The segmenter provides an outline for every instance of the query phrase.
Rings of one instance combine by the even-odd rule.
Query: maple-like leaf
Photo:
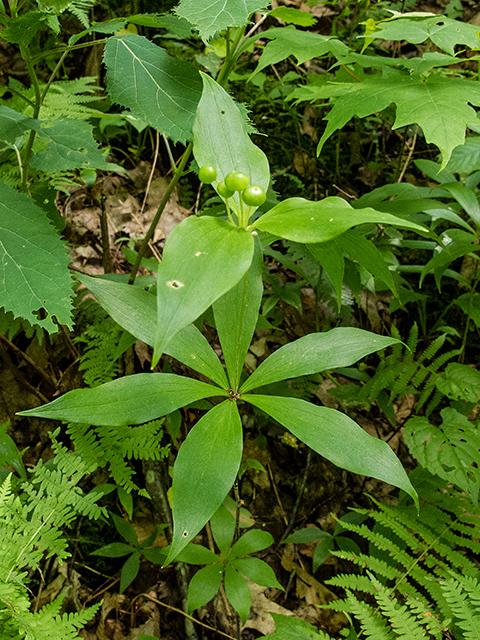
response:
[[[341,128],[354,116],[365,117],[382,111],[392,103],[396,104],[396,117],[393,129],[416,123],[422,130],[427,142],[435,144],[442,153],[442,170],[446,165],[454,148],[464,143],[466,127],[477,120],[476,112],[470,105],[480,106],[480,86],[462,79],[430,75],[426,80],[417,75],[408,76],[391,71],[387,77],[377,76],[366,78],[363,82],[336,84],[332,85],[331,93],[335,95],[334,106],[325,118],[329,122],[319,142],[317,153],[319,154],[326,140],[336,131]],[[316,91],[315,87],[310,87],[310,98],[325,98],[329,88],[322,86]]]

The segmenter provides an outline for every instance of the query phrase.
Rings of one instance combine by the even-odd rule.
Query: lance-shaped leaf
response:
[[[180,448],[174,467],[172,489],[172,509],[174,524],[174,530],[171,548],[167,559],[167,563],[173,560],[178,553],[186,546],[218,509],[232,486],[240,465],[243,445],[242,438],[242,426],[236,402],[225,401],[212,409],[200,419],[190,432]]]
[[[133,114],[176,142],[184,142],[190,139],[196,110],[201,93],[202,86],[199,74],[188,62],[175,59],[168,55],[165,50],[153,44],[145,37],[133,34],[109,38],[105,48],[104,61],[107,67],[107,84],[109,95],[113,101],[130,109]]]
[[[386,442],[369,435],[356,423],[347,416],[333,409],[315,405],[300,399],[275,396],[245,395],[243,399],[257,407],[272,417],[312,449],[338,466],[351,472],[375,478],[397,487],[408,493],[418,505],[418,496],[400,462]]]
[[[60,324],[71,326],[71,306],[72,282],[68,268],[69,261],[66,248],[57,231],[47,218],[46,214],[26,194],[17,192],[8,185],[0,183],[0,307],[4,307],[6,311],[12,311],[15,316],[27,319],[31,324],[41,326],[51,333],[58,330],[53,321],[54,316]],[[46,315],[43,319],[35,313],[44,308]]]
[[[157,297],[145,291],[139,287],[127,285],[89,276],[76,276],[93,293],[101,305],[119,325],[140,340],[153,347],[155,343],[157,324]],[[177,333],[166,348],[165,353],[209,378],[223,388],[227,389],[228,383],[224,369],[214,351],[202,333],[193,325],[188,325]]]
[[[223,31],[229,27],[241,27],[247,24],[249,19],[250,14],[264,8],[269,4],[268,0],[181,0],[176,10],[177,15],[186,19],[195,26],[198,30],[202,39],[205,41],[209,40],[215,33]]]
[[[334,239],[319,243],[311,243],[306,246],[321,266],[327,273],[331,280],[337,295],[338,307],[340,311],[341,301],[341,296],[345,270],[345,261],[343,251]]]
[[[241,387],[241,393],[245,393],[255,388],[285,379],[311,374],[330,369],[349,366],[363,357],[393,344],[400,343],[397,339],[379,335],[356,328],[339,327],[326,332],[309,334],[290,343],[278,349],[265,360],[260,365]]]
[[[47,405],[21,412],[20,415],[33,416],[101,426],[118,426],[140,424],[168,414],[185,405],[209,397],[227,395],[225,391],[197,380],[173,374],[155,373],[146,373],[122,377],[94,388],[72,390]]]
[[[468,188],[463,184],[459,182],[455,182],[451,183],[442,184],[442,188],[443,188],[449,191],[466,212],[477,227],[480,226],[480,206],[476,196],[473,190]]]
[[[219,181],[224,179],[226,175],[232,171],[240,171],[249,177],[250,183],[261,187],[266,191],[269,185],[270,177],[269,165],[266,155],[251,141],[247,132],[245,120],[230,95],[209,76],[202,74],[204,85],[202,96],[198,108],[193,129],[194,142],[193,151],[196,160],[199,166],[212,165],[217,169],[217,176]],[[238,203],[238,193],[234,196]]]
[[[263,258],[259,242],[257,237],[256,250],[250,268],[233,288],[216,301],[213,306],[215,322],[222,348],[231,388],[237,390],[246,355],[252,339],[258,319],[258,315],[263,295],[263,285],[262,274]]]
[[[422,234],[429,234],[428,230],[420,225],[386,213],[379,212],[369,207],[361,209],[355,209],[344,200],[338,197],[328,197],[322,200],[313,202],[302,198],[291,198],[284,201],[274,207],[255,221],[248,229],[258,229],[286,239],[304,243],[317,243],[330,240],[340,235],[354,226],[365,223],[372,223],[396,226],[412,230]]]
[[[254,250],[254,239],[250,233],[218,218],[208,217],[188,217],[169,234],[164,250],[162,262],[158,270],[157,279],[158,320],[153,362],[154,366],[170,341],[181,329],[192,322],[217,299],[237,284],[250,266]]]

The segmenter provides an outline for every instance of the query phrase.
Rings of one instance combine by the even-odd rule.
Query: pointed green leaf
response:
[[[202,85],[198,72],[187,62],[173,58],[167,54],[165,50],[155,45],[143,36],[133,34],[109,38],[105,47],[104,61],[107,67],[107,88],[112,101],[130,109],[133,114],[174,141],[184,142],[190,139],[197,106],[200,98]]]
[[[312,560],[312,567],[314,574],[319,566],[329,557],[331,552],[334,548],[335,544],[335,539],[331,535],[330,537],[326,537],[319,542],[315,548]]]
[[[240,280],[238,284],[216,301],[213,306],[215,322],[222,348],[231,388],[237,390],[239,386],[240,379],[246,355],[256,327],[263,293],[263,283],[262,276],[263,258],[259,242],[257,237],[255,254],[249,269]]]
[[[326,332],[309,334],[290,343],[278,349],[265,360],[260,365],[241,387],[241,394],[258,387],[285,379],[319,372],[330,369],[349,366],[365,356],[401,341],[387,336],[382,336],[356,328],[344,327],[339,327]]]
[[[79,168],[95,168],[108,170],[110,167],[106,160],[106,154],[99,149],[99,145],[93,137],[93,126],[84,121],[63,118],[51,121],[39,121],[41,125],[37,132],[37,136],[48,140],[48,145],[45,150],[37,151],[35,146],[30,163],[33,167],[42,171],[51,172],[63,170],[71,170]]]
[[[138,574],[140,567],[140,555],[138,552],[134,552],[131,556],[125,563],[122,568],[120,582],[120,593],[123,593],[127,587],[131,584]]]
[[[0,108],[0,139],[5,141],[11,144],[26,131],[30,129],[37,129],[39,125],[39,121],[29,117],[6,106],[2,105]]]
[[[134,546],[138,546],[138,540],[136,532],[132,524],[120,517],[113,513],[110,513],[111,516],[114,522],[115,527],[122,537],[128,542]]]
[[[226,507],[222,504],[219,508],[213,515],[210,520],[210,525],[213,537],[223,557],[227,556],[230,550],[232,544],[235,531],[235,519]]]
[[[381,213],[369,207],[361,209],[355,209],[343,199],[332,196],[316,202],[312,202],[301,198],[290,198],[275,206],[249,226],[249,230],[256,229],[290,240],[303,243],[315,243],[324,242],[335,238],[356,225],[367,223],[390,225],[415,231],[422,234],[429,234],[428,229],[420,225],[386,213]]]
[[[47,405],[19,413],[19,415],[27,415],[81,423],[88,423],[96,425],[117,426],[139,424],[158,418],[192,402],[209,397],[227,395],[225,391],[197,380],[172,374],[154,373],[146,373],[123,377],[90,389],[78,389],[69,392]]]
[[[473,190],[469,189],[463,184],[459,182],[455,182],[451,183],[446,183],[441,186],[452,194],[452,195],[462,207],[477,227],[480,226],[480,206],[476,196]]]
[[[223,564],[207,566],[199,570],[193,577],[190,582],[188,592],[188,609],[189,613],[206,604],[215,596],[219,589],[221,584],[223,573]]]
[[[371,240],[369,240],[363,235],[355,230],[351,229],[337,237],[335,241],[342,249],[351,258],[359,264],[375,277],[379,279],[398,297],[398,294],[392,274],[382,254]]]
[[[276,578],[274,570],[265,562],[257,558],[240,558],[232,561],[230,564],[251,581],[259,585],[283,590],[283,588]]]
[[[345,261],[342,249],[336,242],[336,238],[328,241],[319,243],[310,243],[306,246],[321,266],[327,273],[331,280],[337,295],[338,308],[340,309],[341,303],[342,286],[344,278],[345,266]]]
[[[412,497],[418,505],[418,496],[400,462],[388,444],[367,434],[360,426],[344,414],[330,408],[314,405],[298,398],[255,395],[245,395],[243,399],[264,411],[290,431],[308,446],[340,467],[357,474],[373,477],[402,489]]]
[[[265,531],[256,529],[248,531],[239,538],[232,548],[230,558],[236,558],[258,552],[272,545],[274,541],[272,535]]]
[[[235,569],[228,563],[225,568],[225,576],[224,580],[225,586],[225,591],[227,598],[239,615],[244,625],[247,620],[250,612],[251,602],[251,594],[249,586],[236,569]]]
[[[28,320],[31,324],[41,326],[51,333],[58,330],[53,321],[54,316],[60,323],[72,327],[71,306],[72,282],[68,268],[69,261],[66,248],[59,235],[42,210],[26,194],[17,192],[8,185],[0,183],[0,307]],[[44,308],[47,316],[42,319],[35,313]]]
[[[0,468],[9,465],[16,471],[22,480],[27,481],[27,476],[23,461],[17,446],[11,437],[6,433],[9,426],[9,422],[4,424],[0,425]]]
[[[202,565],[214,563],[220,563],[220,558],[209,549],[199,544],[189,543],[176,557],[176,561],[191,564],[200,564]]]
[[[250,14],[264,8],[269,4],[267,0],[218,0],[181,0],[175,11],[177,15],[188,20],[198,29],[201,38],[205,41],[209,40],[216,33],[222,32],[229,27],[242,27],[248,23]]]
[[[94,294],[98,301],[117,323],[138,339],[153,347],[155,343],[157,324],[157,300],[156,296],[145,291],[139,287],[122,284],[103,279],[77,275],[78,279]],[[202,333],[193,325],[187,325],[172,339],[165,350],[166,354],[208,377],[224,389],[228,388],[228,382],[223,368],[217,356]]]
[[[193,150],[194,156],[199,166],[211,165],[216,168],[218,181],[223,180],[227,174],[233,171],[241,171],[250,178],[250,184],[261,186],[266,192],[270,181],[270,174],[268,161],[266,156],[260,148],[253,144],[248,134],[245,121],[237,106],[229,94],[209,76],[202,74],[204,85],[202,96],[198,108],[193,129]],[[233,197],[238,204],[238,193]]]
[[[316,528],[306,528],[297,531],[286,538],[283,542],[285,543],[306,544],[325,538],[332,538],[331,534],[320,529]]]
[[[154,366],[173,337],[183,328],[192,322],[217,299],[238,283],[251,264],[254,251],[254,240],[250,233],[218,218],[206,217],[189,217],[177,226],[170,234],[165,245],[162,262],[159,268],[157,278],[158,323],[153,362]]]
[[[171,547],[167,562],[171,561],[194,537],[217,510],[232,486],[240,466],[242,451],[242,426],[236,403],[229,401],[217,405],[201,418],[189,433],[185,441],[181,446],[174,467],[172,489],[172,508],[174,524],[174,533]]]
[[[270,613],[275,623],[276,632],[265,636],[268,640],[331,640],[331,636],[326,633],[319,631],[313,626],[308,623],[304,620],[292,616]],[[348,640],[350,640],[351,636],[348,636]],[[356,633],[353,637],[357,638]]]

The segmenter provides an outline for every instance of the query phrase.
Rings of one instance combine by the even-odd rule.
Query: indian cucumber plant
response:
[[[416,514],[420,506],[417,490],[389,444],[367,432],[344,412],[272,390],[268,385],[341,368],[345,372],[363,358],[392,346],[400,350],[401,339],[349,326],[311,333],[280,346],[253,371],[245,365],[264,300],[263,264],[273,242],[295,243],[328,274],[339,303],[346,276],[344,261],[347,257],[383,283],[400,302],[403,291],[399,265],[387,264],[382,239],[407,237],[434,252],[431,262],[421,268],[422,278],[433,272],[439,286],[453,259],[477,254],[479,213],[475,185],[446,182],[422,190],[398,183],[350,203],[337,195],[314,200],[273,195],[269,159],[251,139],[253,129],[244,109],[229,93],[229,80],[240,58],[261,39],[264,45],[253,75],[293,55],[299,64],[327,55],[339,77],[297,86],[288,98],[297,102],[328,100],[327,125],[318,143],[319,154],[326,141],[354,117],[364,118],[396,104],[393,130],[413,124],[422,129],[425,140],[440,149],[441,161],[428,171],[441,182],[453,153],[464,143],[466,127],[479,122],[473,105],[480,106],[480,84],[444,72],[459,63],[458,45],[479,50],[478,28],[446,17],[420,13],[391,13],[366,29],[361,50],[334,37],[303,30],[305,13],[284,6],[271,10],[266,0],[181,0],[172,13],[125,16],[90,24],[84,10],[95,3],[76,0],[28,3],[13,0],[0,8],[1,38],[18,49],[30,77],[28,89],[14,81],[1,89],[0,132],[4,156],[16,161],[17,178],[0,184],[0,306],[52,334],[62,325],[72,328],[72,281],[58,213],[52,203],[57,185],[93,170],[116,170],[95,141],[91,122],[103,115],[88,106],[76,119],[56,112],[48,98],[64,58],[99,35],[103,46],[109,100],[185,149],[129,274],[123,280],[75,274],[75,280],[85,287],[132,341],[141,340],[153,349],[150,372],[125,375],[91,388],[76,388],[40,406],[25,408],[19,415],[88,426],[69,430],[78,453],[67,452],[55,431],[58,467],[47,480],[75,494],[68,508],[59,499],[47,517],[17,455],[9,451],[25,488],[21,503],[10,475],[0,488],[0,513],[14,529],[16,516],[30,541],[26,548],[0,562],[0,620],[9,638],[41,638],[41,614],[52,638],[72,638],[85,619],[62,618],[64,627],[52,633],[60,606],[28,614],[25,568],[39,562],[39,550],[59,554],[60,527],[71,522],[76,512],[95,519],[106,515],[94,496],[71,486],[95,468],[80,452],[94,446],[87,430],[131,438],[122,456],[148,459],[148,447],[159,447],[159,419],[201,400],[207,409],[181,442],[173,467],[170,499],[174,532],[164,556],[154,558],[165,566],[175,562],[207,565],[192,578],[188,609],[192,611],[209,601],[221,587],[244,623],[251,607],[245,577],[259,584],[282,588],[273,570],[250,555],[265,549],[273,540],[267,532],[252,531],[238,536],[239,503],[237,482],[243,456],[243,415],[252,411],[270,417],[308,447],[342,469],[392,485],[409,496]],[[136,276],[168,200],[179,180],[193,170],[222,206],[189,215],[169,233],[160,261],[148,262],[157,279],[146,285]],[[192,63],[173,56],[148,37],[127,31],[128,25],[150,30],[168,29],[179,38],[186,34],[206,44],[221,36],[226,46],[217,74],[201,72]],[[58,61],[46,83],[39,80],[36,37],[44,32],[58,37],[66,10],[83,20],[84,29],[51,53]],[[375,39],[434,43],[435,49],[417,57],[387,57],[367,48]],[[142,546],[130,528],[115,522],[128,543],[116,550],[130,557],[122,590],[138,572],[141,554],[154,556],[149,543]],[[471,452],[457,458],[457,485],[478,499],[478,484],[464,468]],[[221,349],[220,358],[202,331],[202,318],[210,309]],[[209,522],[221,555],[191,543]],[[419,457],[433,427],[426,418],[417,418],[408,433],[413,443],[416,424],[423,428],[423,442],[414,442]],[[161,371],[166,356],[188,367],[191,376]],[[28,494],[44,528],[39,548],[31,524],[35,509],[28,513]],[[238,513],[232,518],[223,505],[233,489]],[[469,279],[468,300],[476,301],[476,274]],[[267,19],[276,17],[289,25],[262,29]],[[442,415],[455,423],[460,403]],[[452,388],[442,378],[445,395],[453,401]],[[39,472],[40,487],[46,486],[48,469]],[[475,304],[464,302],[469,320]],[[3,447],[13,446],[5,433]],[[55,516],[62,503],[64,517]],[[45,531],[53,525],[51,540]]]

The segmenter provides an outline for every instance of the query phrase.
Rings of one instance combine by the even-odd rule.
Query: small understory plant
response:
[[[261,584],[278,586],[277,580],[259,559],[244,556],[265,549],[272,539],[255,529],[234,541],[222,506],[241,469],[243,442],[242,413],[246,404],[263,411],[309,447],[345,470],[378,479],[404,491],[413,500],[407,515],[412,518],[418,505],[417,493],[396,455],[386,443],[369,435],[346,414],[301,399],[261,392],[269,384],[349,366],[380,350],[400,344],[400,339],[345,326],[312,333],[280,347],[247,376],[244,364],[257,326],[263,297],[263,261],[269,245],[278,240],[298,244],[329,276],[338,302],[348,277],[346,265],[359,264],[397,295],[398,282],[376,245],[382,236],[392,237],[401,229],[436,241],[431,217],[417,217],[425,206],[403,209],[394,199],[391,211],[361,200],[350,204],[338,196],[312,201],[297,196],[273,203],[265,198],[272,181],[267,157],[251,140],[252,129],[243,107],[236,104],[225,88],[240,56],[256,43],[264,17],[251,24],[256,12],[268,13],[266,0],[227,0],[223,9],[210,0],[181,0],[174,15],[152,14],[118,18],[89,26],[71,38],[62,54],[81,46],[80,41],[102,33],[108,98],[171,140],[186,147],[135,261],[131,275],[122,282],[83,275],[77,277],[125,332],[111,357],[136,338],[153,347],[152,372],[125,376],[106,382],[92,375],[92,388],[73,390],[45,405],[19,414],[66,421],[76,448],[76,464],[85,461],[84,471],[110,464],[116,484],[129,492],[136,488],[126,457],[164,457],[159,419],[200,401],[208,400],[208,408],[182,441],[174,462],[171,496],[174,529],[165,564],[178,560],[212,563],[193,576],[189,607],[193,611],[217,591],[223,579],[227,596],[244,621],[248,615],[249,602],[243,575]],[[47,111],[49,90],[53,92],[57,67],[44,85],[38,81],[31,49],[33,35],[44,26],[56,33],[62,11],[82,3],[41,2],[38,11],[21,12],[18,1],[0,14],[5,40],[18,47],[33,86],[30,94],[13,82],[8,88],[24,107],[6,97],[0,106],[0,136],[7,154],[18,163],[18,179],[0,184],[0,213],[5,221],[0,302],[7,310],[53,332],[57,322],[71,326],[71,280],[65,248],[49,220],[52,209],[35,203],[34,177],[56,185],[62,169],[81,171],[112,168],[95,141],[88,120],[99,115],[79,108],[76,116]],[[315,57],[335,56],[340,70],[334,82],[310,82],[291,95],[298,102],[328,99],[332,107],[319,147],[354,116],[361,117],[387,109],[393,101],[398,109],[394,129],[417,122],[424,130],[425,139],[441,148],[443,169],[454,148],[463,143],[466,125],[477,116],[470,104],[480,104],[480,89],[464,78],[448,78],[441,70],[458,63],[454,48],[457,43],[477,47],[476,28],[441,17],[396,15],[370,27],[366,47],[373,37],[432,42],[445,52],[413,58],[389,58],[354,50],[336,38],[303,31],[293,26],[266,29],[260,36],[268,41],[259,59],[256,73],[293,55],[300,64]],[[135,276],[166,204],[193,156],[200,180],[214,189],[222,206],[186,218],[168,235],[154,285],[141,286]],[[205,43],[222,33],[226,51],[215,79],[141,35],[121,32],[127,25],[169,30],[179,37],[193,37],[192,28]],[[146,552],[126,525],[120,525],[130,544],[112,549],[131,555],[121,584],[125,588]],[[195,322],[210,310],[223,354],[221,360]],[[189,545],[209,520],[222,556]],[[461,589],[468,590],[475,582],[461,582],[443,572],[452,612],[460,607]],[[166,356],[192,370],[192,376],[166,372]],[[460,255],[471,254],[476,234],[467,222],[469,238]],[[449,255],[447,236],[442,234],[440,254]],[[381,592],[382,580],[369,576],[369,585]],[[291,16],[301,26],[301,15],[275,12],[272,17]],[[451,119],[450,105],[459,103],[457,118]],[[201,580],[206,578],[207,590],[201,595]],[[465,209],[476,224],[475,209]],[[435,273],[445,265],[430,264]],[[62,155],[70,159],[63,168]]]

